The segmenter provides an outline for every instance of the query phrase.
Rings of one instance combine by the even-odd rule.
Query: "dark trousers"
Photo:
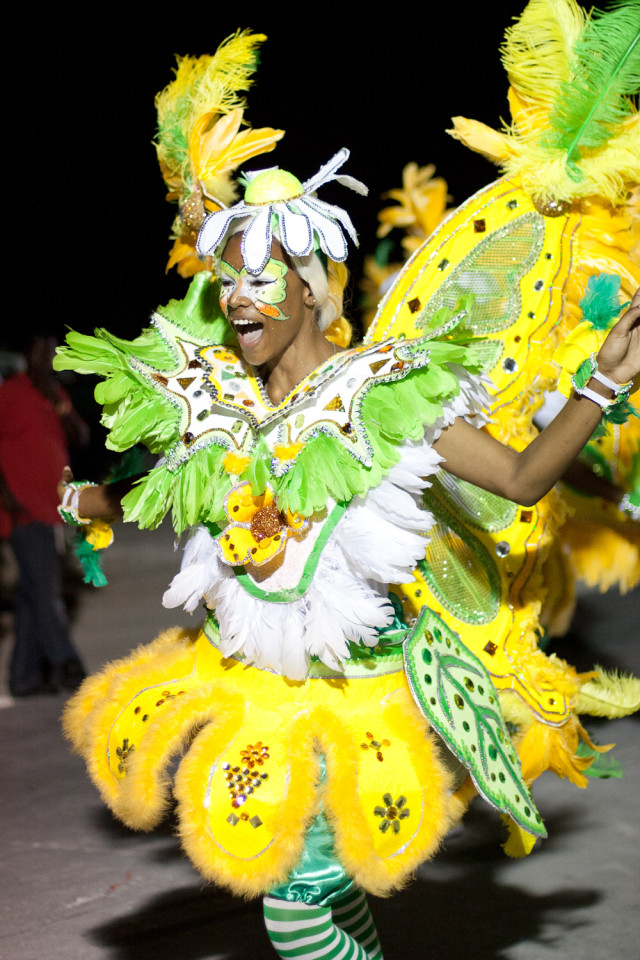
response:
[[[61,573],[53,526],[38,522],[13,527],[11,542],[19,569],[19,578],[15,598],[15,642],[10,664],[10,689],[14,694],[24,693],[46,681],[57,682],[62,665],[66,662],[78,659],[78,655],[70,641],[68,624],[62,596]]]

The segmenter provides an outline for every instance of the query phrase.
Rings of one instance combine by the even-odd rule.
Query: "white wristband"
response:
[[[611,406],[611,399],[604,397],[585,385],[580,391],[580,395],[594,402],[604,410]]]
[[[614,394],[616,396],[629,385],[627,384],[620,384],[612,380],[605,375],[597,368],[592,374],[591,378],[599,382],[611,390]]]

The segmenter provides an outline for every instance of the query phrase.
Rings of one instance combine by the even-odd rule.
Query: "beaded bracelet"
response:
[[[625,493],[618,506],[621,512],[628,514],[633,520],[640,521],[640,496],[637,494]]]
[[[583,361],[570,379],[575,393],[590,399],[601,407],[605,415],[609,415],[628,400],[633,387],[633,380],[623,384],[618,384],[599,371],[595,354],[591,354],[589,358]],[[610,399],[604,397],[587,386],[587,384],[591,378],[601,383],[613,392],[614,397]]]
[[[83,518],[79,516],[78,510],[79,498],[81,491],[87,488],[99,486],[98,484],[87,481],[72,481],[64,484],[65,490],[61,504],[57,508],[58,512],[64,523],[73,526],[85,526],[91,523],[91,518]]]

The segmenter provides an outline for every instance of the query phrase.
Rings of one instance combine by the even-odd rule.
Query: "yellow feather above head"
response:
[[[285,132],[271,128],[250,129],[244,119],[245,100],[243,93],[251,86],[257,62],[257,48],[267,37],[244,29],[227,38],[213,55],[177,57],[175,79],[156,96],[158,127],[155,144],[162,175],[168,189],[167,200],[180,202],[180,213],[174,223],[172,237],[175,241],[167,269],[175,265],[182,276],[190,276],[207,267],[198,261],[195,249],[197,233],[207,212],[231,205],[237,197],[237,186],[231,176],[238,166],[254,156],[272,151]]]
[[[243,119],[243,110],[238,107],[224,115],[217,115],[215,111],[203,114],[194,125],[189,140],[189,152],[195,181],[199,183],[206,196],[226,206],[235,199],[236,189],[229,179],[230,174],[242,163],[253,156],[272,151],[285,132],[271,128],[239,130]]]
[[[506,30],[504,43],[501,49],[502,61],[512,86],[525,98],[550,108],[560,91],[561,83],[570,79],[572,46],[582,33],[586,19],[585,13],[575,0],[530,0],[523,13],[513,26]]]
[[[633,37],[636,19],[640,28],[640,4],[625,2],[606,14],[586,14],[574,0],[531,0],[516,24],[507,30],[501,56],[510,81],[509,99],[512,121],[501,133],[467,118],[454,118],[453,136],[500,165],[507,176],[519,178],[526,192],[536,200],[572,201],[598,196],[615,205],[625,202],[629,190],[640,181],[640,122],[634,100],[639,81],[634,64],[638,56],[638,43]]]
[[[170,199],[180,199],[202,186],[206,194],[226,204],[235,199],[235,187],[229,181],[229,175],[240,163],[257,154],[271,151],[284,132],[267,128],[259,130],[240,130],[246,101],[242,95],[251,85],[257,62],[257,46],[267,38],[244,29],[223,41],[214,55],[178,57],[175,78],[156,98],[158,125],[156,147],[163,177],[170,191]]]
[[[247,30],[237,32],[223,41],[214,55],[190,56],[178,57],[174,80],[156,96],[159,129],[172,114],[178,115],[184,136],[188,138],[195,123],[202,114],[208,112],[227,113],[238,107],[244,107],[245,99],[240,94],[251,86],[256,64],[257,46],[266,40],[265,34],[254,34]]]

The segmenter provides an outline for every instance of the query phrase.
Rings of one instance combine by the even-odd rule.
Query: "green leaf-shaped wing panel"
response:
[[[544,826],[521,774],[519,758],[510,740],[496,691],[484,666],[464,645],[456,634],[431,610],[424,608],[404,644],[405,668],[409,684],[416,703],[433,728],[468,769],[476,787],[485,800],[502,812],[506,813],[525,830],[537,836],[547,836]]]
[[[456,477],[452,474],[442,471],[433,481],[429,493],[445,503],[459,517],[463,518],[465,522],[474,527],[489,533],[505,530],[515,521],[518,511],[517,504]]]
[[[491,233],[474,247],[451,272],[425,306],[417,319],[417,327],[427,332],[439,324],[442,308],[454,309],[461,298],[468,298],[468,317],[462,324],[477,336],[481,336],[507,329],[521,313],[520,280],[535,264],[540,254],[544,240],[544,224],[542,216],[533,211],[513,220]]]
[[[491,622],[498,614],[502,593],[500,575],[493,558],[485,546],[447,504],[451,501],[441,486],[434,484],[424,495],[425,504],[437,521],[431,532],[424,560],[419,562],[418,566],[434,595],[446,610],[465,623],[484,624]]]

